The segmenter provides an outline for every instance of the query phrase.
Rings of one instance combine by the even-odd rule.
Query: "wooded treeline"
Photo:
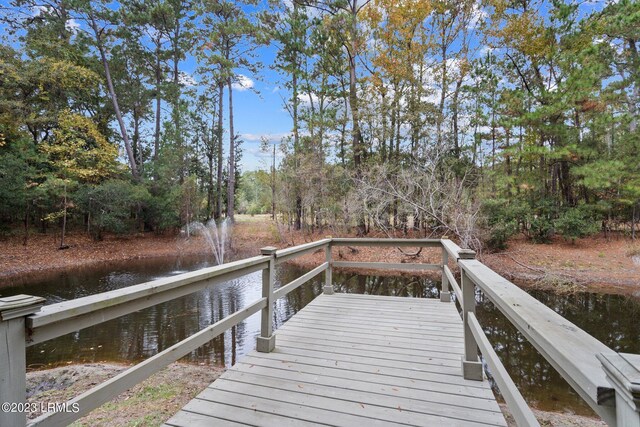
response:
[[[640,133],[637,122],[640,99],[640,4],[627,0],[602,4],[555,0],[359,0],[236,2],[209,0],[122,0],[117,2],[78,0],[13,0],[1,10],[6,42],[0,49],[0,198],[3,224],[7,229],[40,227],[72,221],[100,237],[101,231],[172,230],[194,220],[233,218],[234,212],[275,212],[293,228],[313,227],[356,228],[361,234],[376,228],[392,235],[414,229],[425,235],[449,235],[477,248],[483,241],[500,248],[509,236],[519,232],[543,242],[556,231],[571,239],[595,232],[616,230],[634,234],[640,210]],[[245,73],[258,79],[267,66],[279,72],[285,108],[291,116],[291,133],[277,145],[282,160],[270,170],[240,174],[241,141],[233,119],[233,93]],[[261,63],[263,48],[276,50],[274,63]],[[182,71],[187,59],[199,64],[195,77]],[[273,148],[265,139],[265,149],[271,157]]]

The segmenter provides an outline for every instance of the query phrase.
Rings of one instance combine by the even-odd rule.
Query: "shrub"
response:
[[[521,224],[525,224],[530,207],[524,202],[519,200],[495,199],[488,199],[483,202],[482,210],[486,219],[487,227],[487,237],[485,242],[490,249],[503,250],[507,248],[507,243],[508,239],[519,231]]]
[[[599,225],[590,215],[586,208],[582,207],[570,208],[564,211],[555,222],[555,228],[565,239],[571,239],[574,244],[576,239],[588,236],[597,233],[599,230]]]
[[[530,238],[536,243],[548,243],[551,239],[555,231],[553,222],[548,217],[544,216],[538,216],[533,218],[530,222],[529,231]]]

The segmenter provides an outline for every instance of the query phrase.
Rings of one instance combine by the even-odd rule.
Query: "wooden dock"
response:
[[[506,423],[487,381],[464,380],[460,362],[464,351],[463,323],[453,303],[444,303],[439,300],[346,294],[319,296],[277,330],[275,348],[271,353],[250,352],[167,422],[166,426],[210,426],[243,425],[303,426],[308,425],[355,426],[399,425],[422,426],[491,425],[503,427]]]

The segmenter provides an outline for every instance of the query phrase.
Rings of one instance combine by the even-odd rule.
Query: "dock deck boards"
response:
[[[506,422],[487,381],[471,381],[462,378],[460,362],[463,349],[463,325],[453,303],[442,303],[438,300],[349,294],[335,294],[319,296],[277,330],[276,349],[271,353],[252,352],[245,356],[167,422],[166,426],[224,426],[228,425],[293,426],[329,425],[334,426],[390,426],[395,425],[428,426],[484,425],[505,426]]]

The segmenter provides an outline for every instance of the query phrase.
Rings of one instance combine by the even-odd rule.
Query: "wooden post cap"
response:
[[[458,258],[461,259],[475,259],[476,253],[476,252],[470,249],[462,249],[458,251]]]
[[[261,248],[261,254],[264,255],[270,255],[275,254],[275,253],[277,250],[277,248],[272,246],[269,246]]]
[[[629,405],[633,411],[640,413],[640,355],[634,354],[619,353],[609,354],[602,353],[596,356],[601,362],[606,375],[609,381],[615,390],[617,395]],[[599,394],[604,391],[598,390]],[[623,402],[618,402],[615,404],[620,404]]]
[[[45,303],[45,298],[21,294],[13,296],[0,298],[0,318],[4,321],[33,314],[38,311]]]

